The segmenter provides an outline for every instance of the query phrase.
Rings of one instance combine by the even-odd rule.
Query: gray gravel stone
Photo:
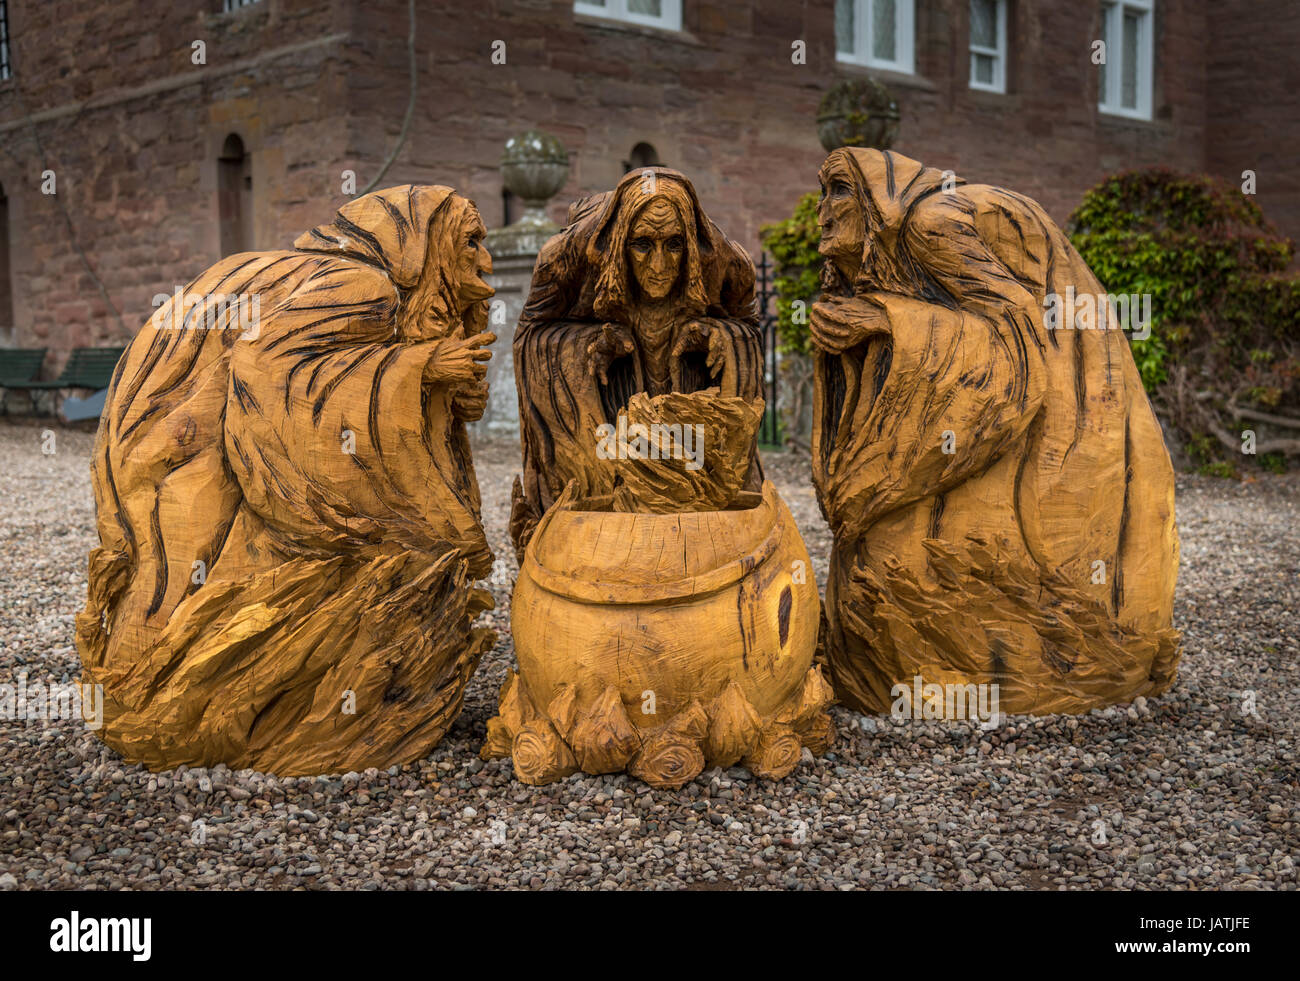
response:
[[[464,713],[429,758],[404,767],[297,780],[214,766],[154,774],[123,762],[80,723],[0,720],[0,889],[54,888],[585,889],[639,888],[1296,889],[1300,843],[1296,721],[1300,716],[1299,478],[1289,474],[1240,483],[1180,475],[1178,505],[1183,560],[1175,616],[1186,646],[1179,679],[1170,693],[1078,717],[1009,718],[991,732],[966,723],[893,722],[835,708],[837,742],[828,756],[805,761],[783,782],[762,781],[741,768],[709,771],[676,792],[653,791],[625,775],[573,777],[538,789],[514,781],[509,761],[478,761],[477,752],[513,651],[508,631],[510,582],[491,584],[498,606],[483,618],[501,634],[467,689]],[[85,602],[87,552],[96,541],[88,473],[92,433],[60,428],[54,456],[40,454],[42,421],[0,419],[0,680],[78,677],[73,621]],[[825,582],[830,539],[815,502],[806,458],[768,454],[764,462],[805,536],[819,582]],[[505,535],[511,482],[518,468],[518,443],[490,441],[474,450],[490,541],[513,575],[515,561]]]

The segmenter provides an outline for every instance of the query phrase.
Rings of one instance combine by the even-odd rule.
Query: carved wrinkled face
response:
[[[845,160],[833,160],[825,166],[821,175],[822,195],[818,210],[818,221],[821,229],[820,254],[831,261],[847,281],[852,282],[862,266],[867,235],[867,219],[854,188],[849,166]]]
[[[675,208],[666,200],[658,198],[647,205],[635,220],[628,243],[628,258],[638,284],[644,295],[653,300],[662,300],[670,294],[679,277],[686,243],[682,221]]]
[[[492,260],[484,242],[486,230],[477,209],[471,205],[467,211],[458,236],[456,266],[456,293],[457,312],[462,314],[474,304],[494,295],[495,290],[484,281],[483,277],[492,272]]]
[[[482,279],[493,270],[491,259],[483,241],[487,231],[475,207],[469,203],[455,224],[437,222],[430,226],[423,271],[418,282],[398,311],[398,332],[405,340],[418,341],[443,337],[479,303],[494,295],[495,290]],[[485,314],[485,309],[477,312],[481,320]]]

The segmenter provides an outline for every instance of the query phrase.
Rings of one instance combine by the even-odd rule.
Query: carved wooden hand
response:
[[[831,297],[816,303],[812,306],[809,327],[815,343],[831,354],[841,354],[863,342],[872,334],[888,334],[888,319],[884,308],[873,300],[871,294],[860,297]]]
[[[687,353],[700,352],[706,353],[706,366],[711,379],[717,380],[726,366],[726,349],[725,338],[716,328],[715,322],[710,318],[691,319],[677,328],[671,354],[672,383],[675,391],[682,391],[682,386],[681,358]]]
[[[486,362],[492,358],[492,352],[481,348],[496,341],[496,335],[486,331],[468,338],[448,337],[427,343],[430,356],[424,371],[424,381],[429,384],[445,384],[453,386],[477,385],[486,377]]]
[[[616,359],[635,353],[636,348],[631,333],[625,325],[610,323],[605,323],[602,328],[600,336],[587,346],[587,374],[598,377],[602,384],[608,384],[607,370]]]

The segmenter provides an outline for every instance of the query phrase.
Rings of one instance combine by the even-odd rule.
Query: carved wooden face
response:
[[[683,224],[675,207],[663,198],[656,198],[643,209],[634,222],[628,242],[628,259],[642,293],[649,299],[661,300],[669,296],[678,279],[686,246]]]
[[[818,220],[821,230],[820,255],[830,259],[848,283],[854,280],[862,266],[867,232],[867,219],[854,186],[848,163],[843,160],[829,160],[821,175],[822,195],[818,210]]]
[[[496,291],[484,281],[483,276],[492,273],[492,260],[484,242],[486,230],[477,209],[471,204],[462,221],[456,244],[456,285],[455,290],[458,312],[462,314],[475,303],[492,296]]]
[[[430,223],[423,270],[419,280],[398,310],[398,333],[408,341],[430,340],[444,336],[461,320],[468,326],[486,318],[486,300],[496,292],[482,277],[492,271],[491,259],[483,241],[486,231],[477,209],[469,201],[458,201],[451,216]]]

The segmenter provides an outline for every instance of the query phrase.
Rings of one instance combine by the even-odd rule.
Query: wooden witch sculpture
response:
[[[129,759],[156,768],[219,763],[287,774],[338,772],[388,766],[422,757],[438,742],[460,710],[464,686],[495,634],[471,623],[492,598],[470,584],[490,570],[492,558],[480,521],[479,497],[464,424],[484,411],[487,301],[493,291],[481,277],[492,269],[476,207],[444,186],[401,186],[363,196],[340,210],[334,220],[299,237],[292,251],[237,254],[220,261],[161,307],[137,335],[119,364],[103,412],[92,465],[100,544],[90,555],[88,603],[76,626],[85,682],[104,686],[103,739]]]
[[[780,778],[794,770],[805,749],[824,753],[832,741],[829,686],[813,662],[820,619],[809,556],[789,511],[759,469],[755,437],[762,412],[761,346],[750,257],[703,215],[690,182],[670,169],[631,173],[614,189],[573,206],[568,225],[544,246],[514,342],[525,472],[515,486],[511,530],[522,559],[512,599],[512,626],[519,669],[507,676],[480,755],[510,758],[518,780],[543,785],[576,772],[627,772],[657,787],[679,787],[708,767],[743,764],[762,777]],[[644,434],[608,453],[611,428]]]
[[[1054,324],[1050,312],[1065,299],[1105,292],[1060,230],[1034,201],[996,187],[964,184],[896,153],[846,147],[829,155],[820,173],[824,299],[813,306],[810,325],[817,353],[813,478],[835,539],[827,591],[825,651],[838,697],[861,710],[884,711],[905,706],[924,685],[998,684],[1001,711],[1012,713],[1076,712],[1163,691],[1173,681],[1179,650],[1171,619],[1178,558],[1172,466],[1125,337],[1104,299],[1101,321]]]
[[[598,455],[597,428],[613,424],[634,393],[656,396],[718,388],[721,398],[761,399],[761,336],[756,317],[753,265],[744,249],[727,238],[702,211],[691,183],[681,174],[661,167],[631,172],[613,189],[573,204],[566,227],[545,245],[536,263],[531,290],[513,339],[514,359],[520,407],[523,474],[514,491],[510,530],[520,556],[539,519],[573,480],[578,498],[608,494],[613,490],[614,468]],[[762,473],[755,451],[745,485],[749,491],[761,489]]]

